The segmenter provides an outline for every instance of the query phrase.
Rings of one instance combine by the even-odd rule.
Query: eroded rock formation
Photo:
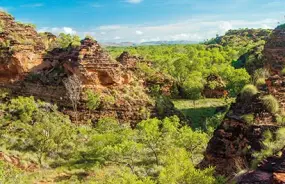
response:
[[[116,118],[122,122],[128,122],[134,125],[141,120],[152,116],[156,116],[155,102],[148,94],[148,90],[145,84],[146,82],[136,74],[136,66],[137,62],[141,62],[142,58],[135,57],[128,54],[124,53],[118,58],[119,62],[112,59],[97,42],[88,38],[82,40],[80,46],[70,46],[66,48],[54,48],[57,39],[54,35],[47,33],[38,34],[32,26],[16,22],[13,17],[0,11],[0,88],[9,88],[14,96],[33,96],[38,99],[58,104],[61,110],[73,119],[77,116],[73,113],[72,105],[68,97],[66,89],[63,84],[63,80],[69,76],[76,75],[80,79],[82,91],[81,99],[78,105],[78,117],[81,122],[87,122],[89,119],[95,121],[103,117],[112,117]],[[83,92],[89,89],[100,95],[102,99],[102,103],[98,109],[90,111],[86,108],[86,98]],[[105,103],[107,97],[113,97],[108,100],[112,103]],[[166,114],[170,116],[175,114]]]
[[[285,78],[282,73],[285,63],[285,29],[276,28],[265,47],[264,54],[266,61],[266,68],[270,71],[271,75],[266,81],[266,88],[250,98],[245,99],[240,96],[236,99],[236,103],[232,105],[222,124],[218,127],[208,145],[204,160],[200,165],[201,167],[214,166],[216,167],[216,173],[232,178],[236,176],[236,174],[243,170],[250,170],[253,159],[253,153],[262,150],[263,133],[268,130],[274,132],[280,127],[277,122],[276,113],[271,113],[262,102],[262,98],[266,95],[272,95],[278,100],[280,107],[279,112],[284,112],[285,108],[285,94]],[[269,158],[260,163],[257,169],[237,177],[237,183],[246,183],[248,184],[255,183],[259,184],[264,183],[285,183],[284,176],[284,169],[282,164],[284,161],[284,151],[282,157]],[[246,116],[250,116],[252,118],[246,118]]]
[[[228,91],[224,88],[226,88],[226,86],[224,82],[220,76],[214,75],[212,74],[207,77],[207,82],[204,88],[203,92],[203,96],[207,98],[222,98],[227,96],[228,95]]]
[[[28,72],[35,71],[42,68],[42,62],[43,64],[42,56],[45,47],[41,41],[39,36],[32,26],[16,22],[14,18],[8,14],[0,11],[0,82],[4,83],[14,81],[23,78]]]
[[[63,79],[71,75],[76,75],[81,79],[83,91],[90,89],[99,94],[103,97],[108,95],[114,97],[115,103],[101,107],[92,113],[89,112],[84,105],[84,95],[82,95],[82,99],[79,105],[79,116],[83,122],[91,119],[96,119],[104,117],[114,117],[125,122],[138,122],[146,116],[140,111],[148,111],[152,114],[154,106],[154,102],[149,98],[143,84],[139,82],[128,67],[111,59],[109,56],[97,42],[87,38],[81,41],[81,45],[77,47],[59,48],[47,51],[47,44],[43,43],[43,36],[48,38],[49,43],[57,39],[52,35],[39,35],[32,26],[16,22],[13,17],[0,11],[1,30],[0,35],[0,87],[11,89],[14,95],[29,96],[34,96],[39,99],[56,103],[60,106],[60,109],[73,117],[71,105],[66,93],[66,90],[62,82]]]

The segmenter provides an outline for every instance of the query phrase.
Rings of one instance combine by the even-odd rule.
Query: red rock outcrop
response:
[[[200,165],[202,168],[210,166],[216,167],[216,173],[232,178],[242,170],[247,170],[250,168],[253,157],[253,152],[260,151],[262,148],[263,135],[265,131],[269,130],[274,133],[280,127],[277,122],[276,114],[268,111],[266,107],[262,102],[262,97],[269,94],[274,96],[278,100],[280,107],[279,112],[284,112],[285,104],[285,98],[284,94],[285,90],[285,77],[281,74],[285,64],[285,30],[278,28],[272,32],[272,35],[265,47],[264,54],[266,61],[266,67],[272,75],[266,80],[267,88],[260,92],[249,99],[244,99],[240,96],[236,99],[236,103],[233,104],[221,125],[215,130],[213,138],[209,142],[207,150],[205,154],[205,158]],[[236,182],[239,183],[249,184],[254,183],[261,184],[266,183],[285,183],[284,178],[285,171],[283,167],[284,158],[284,151],[283,156],[278,158],[276,157],[268,158],[262,162],[256,170],[250,171],[236,178]],[[244,117],[251,115],[250,121]]]
[[[62,82],[62,80],[70,75],[77,75],[81,81],[83,90],[90,89],[98,93],[103,97],[107,95],[114,97],[115,103],[111,105],[105,106],[91,113],[84,107],[85,101],[82,94],[82,99],[79,105],[79,116],[83,122],[90,119],[95,120],[104,116],[113,117],[125,122],[137,122],[143,119],[142,110],[144,108],[151,113],[153,112],[154,104],[148,96],[144,87],[143,83],[135,82],[136,78],[130,70],[125,66],[111,59],[101,46],[96,41],[89,39],[85,39],[81,41],[81,45],[76,47],[61,48],[57,48],[47,52],[49,43],[50,44],[57,39],[51,34],[38,34],[32,26],[16,22],[13,17],[6,13],[0,12],[0,44],[0,87],[12,89],[12,95],[31,96],[43,100],[57,103],[63,111],[73,116],[71,104],[67,97],[66,90]],[[43,43],[43,37],[47,38],[48,44]],[[86,115],[91,114],[91,116]]]
[[[22,24],[15,21],[13,17],[0,11],[1,30],[0,37],[0,88],[9,88],[14,96],[33,96],[38,99],[58,104],[61,110],[75,119],[70,100],[68,99],[67,92],[63,84],[63,80],[71,75],[77,75],[81,82],[83,91],[90,89],[99,94],[102,98],[111,96],[114,103],[106,105],[102,105],[96,110],[90,112],[85,105],[86,100],[83,93],[78,106],[78,117],[81,122],[87,122],[87,120],[97,120],[103,117],[113,117],[118,119],[122,122],[129,122],[133,125],[149,116],[155,115],[155,101],[149,97],[148,90],[145,86],[145,82],[135,74],[136,63],[139,58],[123,54],[121,63],[112,59],[96,41],[87,38],[81,41],[79,46],[70,46],[66,48],[57,48],[50,50],[56,39],[53,35],[46,33],[42,34],[38,34],[32,26]]]
[[[133,56],[132,56],[127,52],[123,52],[116,60],[122,64],[123,65],[130,69],[136,69],[137,65],[137,63],[143,60],[144,59],[139,57]]]
[[[18,80],[23,78],[28,72],[35,71],[42,68],[42,55],[44,51],[44,46],[39,36],[32,26],[16,22],[13,17],[4,12],[0,12],[0,74],[0,82],[6,82]]]
[[[207,82],[204,88],[203,92],[203,96],[207,98],[222,98],[227,96],[228,95],[228,91],[224,88],[226,88],[226,86],[221,77],[216,75],[215,75],[212,74],[207,77]]]

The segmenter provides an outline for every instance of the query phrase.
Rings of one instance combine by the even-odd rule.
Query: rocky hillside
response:
[[[156,115],[155,102],[148,94],[148,90],[144,85],[144,80],[135,75],[135,71],[136,62],[140,62],[140,58],[130,57],[125,57],[126,52],[116,61],[112,59],[96,41],[89,38],[82,40],[79,46],[70,46],[66,48],[55,48],[48,51],[46,46],[57,39],[53,36],[49,39],[49,43],[43,43],[47,40],[41,38],[43,35],[38,34],[32,26],[16,22],[12,16],[6,13],[0,12],[0,23],[1,28],[0,37],[0,87],[11,90],[13,95],[18,96],[33,96],[39,99],[58,104],[64,112],[74,118],[75,117],[70,100],[63,82],[67,78],[75,75],[79,78],[81,95],[78,107],[80,121],[85,122],[88,120],[96,120],[103,117],[113,117],[125,122],[135,123],[152,115]],[[96,109],[91,112],[86,107],[86,98],[85,91],[90,90],[100,95],[101,101],[101,105]]]
[[[285,87],[284,66],[285,62],[284,58],[285,48],[285,30],[279,27],[273,31],[272,36],[265,45],[264,54],[266,62],[266,67],[270,72],[271,76],[266,80],[266,84],[256,92],[253,86],[247,86],[237,99],[235,104],[232,105],[222,124],[218,127],[208,145],[204,160],[201,164],[202,167],[211,165],[216,167],[216,173],[224,175],[230,178],[236,177],[237,183],[285,183],[284,175],[285,171],[284,166],[284,150],[282,150],[283,144],[281,143],[271,148],[266,142],[266,135],[272,135],[269,140],[273,146],[278,138],[278,130],[284,125],[285,95],[284,97]],[[258,153],[267,153],[262,156],[270,156],[270,158],[264,159],[258,159]],[[236,175],[241,172],[247,172],[240,176]],[[282,138],[280,142],[285,142]]]
[[[44,51],[44,46],[39,36],[35,30],[32,26],[16,22],[12,16],[4,12],[0,12],[0,74],[0,82],[12,82],[16,80],[22,79],[24,75],[28,72],[34,71],[41,67],[42,62],[43,58],[42,58]]]

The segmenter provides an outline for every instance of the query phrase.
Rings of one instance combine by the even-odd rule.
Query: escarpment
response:
[[[6,13],[0,11],[0,82],[3,83],[11,82],[17,80],[22,79],[28,72],[35,71],[43,67],[42,65],[43,61],[44,46],[39,36],[32,26],[16,22],[14,18]]]
[[[284,162],[284,150],[279,150],[283,152],[283,156],[273,156],[262,161],[257,166],[257,168],[252,170],[252,164],[254,160],[254,153],[261,151],[263,149],[264,133],[268,131],[274,132],[283,126],[284,121],[285,99],[285,79],[283,71],[285,63],[285,30],[281,28],[277,28],[273,32],[266,44],[264,51],[265,63],[265,68],[269,70],[271,76],[266,79],[266,84],[260,89],[258,93],[246,98],[241,95],[239,95],[235,102],[231,107],[224,120],[220,126],[215,130],[213,138],[210,141],[204,159],[200,165],[202,167],[215,166],[217,174],[223,175],[229,178],[237,178],[235,182],[240,183],[285,183],[284,175],[285,171],[282,163]],[[264,100],[271,95],[278,101],[279,110],[274,110],[270,109]],[[244,169],[249,171],[237,177],[236,175]]]
[[[127,53],[123,53],[117,60],[113,60],[105,50],[94,39],[86,38],[77,46],[69,46],[65,48],[56,48],[56,38],[53,34],[45,33],[38,34],[32,26],[16,22],[14,18],[6,13],[0,12],[1,29],[0,30],[0,88],[7,88],[16,96],[33,96],[38,99],[58,104],[61,110],[73,119],[77,116],[80,122],[94,121],[104,117],[112,117],[116,118],[122,122],[128,122],[134,125],[138,122],[151,116],[156,116],[155,104],[155,100],[149,96],[145,80],[136,72],[138,62],[142,62],[142,58],[131,56]],[[78,76],[80,83],[81,93],[76,116],[63,81],[68,77],[74,75]],[[100,104],[98,108],[90,110],[86,107],[87,98],[85,93],[88,89],[100,96]],[[168,115],[173,115],[174,111],[170,109]]]

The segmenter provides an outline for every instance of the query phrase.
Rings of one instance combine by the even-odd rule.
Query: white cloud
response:
[[[179,21],[173,24],[149,25],[105,25],[81,31],[68,27],[42,28],[38,31],[44,32],[46,31],[51,32],[57,35],[62,32],[70,34],[76,34],[76,33],[82,37],[87,33],[92,36],[96,38],[99,42],[126,42],[131,41],[138,42],[161,41],[174,41],[181,40],[194,41],[198,42],[215,37],[217,34],[222,35],[230,29],[249,28],[272,28],[276,27],[278,20],[270,19],[264,19],[251,21],[245,20],[213,20],[213,18],[198,19],[196,18],[189,20]]]
[[[197,19],[198,18],[189,20],[179,21],[173,24],[149,25],[106,25],[97,27],[92,30],[100,34],[94,36],[100,41],[103,42],[122,41],[122,42],[134,40],[136,42],[161,41],[174,41],[181,40],[194,41],[198,42],[215,37],[217,34],[222,35],[230,29],[249,28],[272,28],[276,27],[278,21],[271,19],[264,19],[251,21],[245,20],[213,20],[213,18]]]
[[[133,4],[138,4],[142,2],[144,0],[126,0],[125,2]]]
[[[137,30],[136,33],[138,35],[142,35],[144,33],[141,31]]]
[[[117,30],[122,28],[122,26],[118,25],[108,25],[106,26],[102,26],[98,27],[98,29],[104,31],[102,30],[106,31]]]
[[[117,36],[113,38],[115,39],[113,40],[121,40],[121,37]]]
[[[62,33],[74,35],[78,33],[72,28],[68,27],[54,27],[52,28],[46,27],[39,29],[38,32],[50,32],[56,35],[60,35],[58,34]]]
[[[76,31],[69,27],[64,27],[63,29],[66,34],[76,34]]]
[[[230,22],[226,21],[222,22],[221,22],[219,26],[220,29],[224,31],[227,31],[233,28],[232,24]]]

